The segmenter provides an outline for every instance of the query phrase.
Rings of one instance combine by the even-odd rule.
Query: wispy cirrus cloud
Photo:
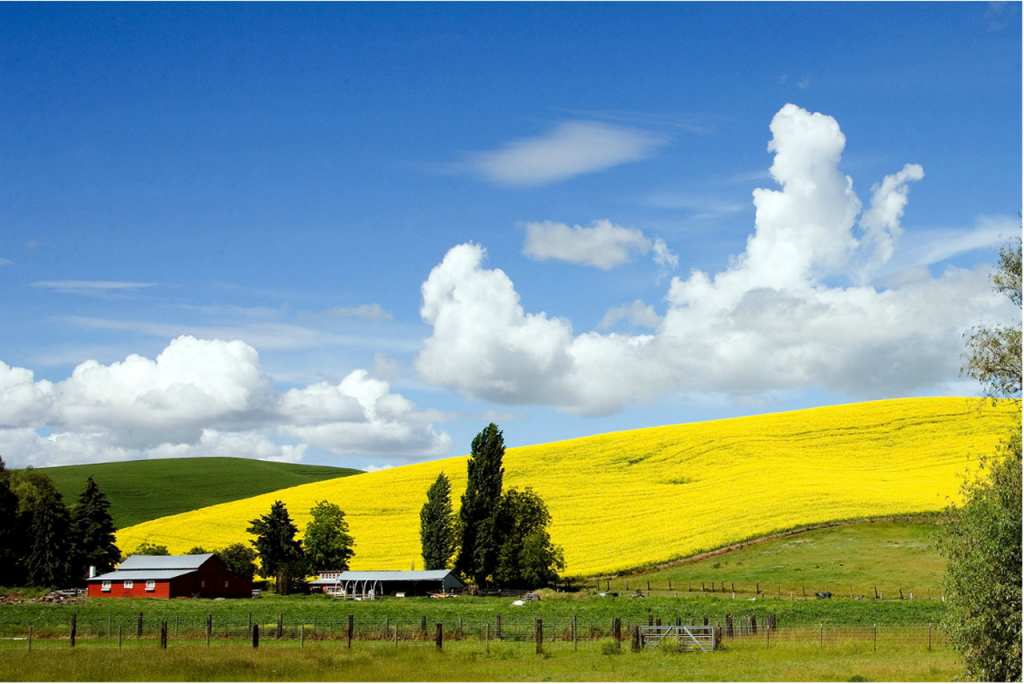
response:
[[[378,303],[364,304],[352,307],[344,307],[340,306],[334,307],[323,312],[325,316],[340,318],[361,318],[366,320],[381,321],[392,320],[392,314],[383,309]]]
[[[152,337],[173,338],[182,335],[189,335],[203,339],[224,339],[241,340],[250,345],[266,350],[290,350],[342,346],[414,351],[419,347],[419,340],[394,337],[340,335],[289,323],[269,322],[260,322],[230,326],[207,326],[74,316],[55,317],[55,321],[87,328],[128,331]]]
[[[157,283],[150,283],[123,281],[95,281],[63,280],[61,281],[39,281],[32,283],[32,287],[51,290],[56,292],[89,296],[102,296],[117,293],[128,293],[155,286]]]
[[[618,126],[592,121],[568,121],[559,124],[541,136],[512,140],[497,150],[477,152],[470,155],[465,166],[473,172],[496,184],[515,186],[538,186],[562,181],[579,175],[601,171],[619,165],[651,157],[659,147],[667,143],[666,137],[631,127]]]

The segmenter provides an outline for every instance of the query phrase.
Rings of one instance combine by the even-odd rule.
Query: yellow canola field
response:
[[[683,557],[772,532],[826,521],[938,510],[958,499],[964,473],[977,471],[977,456],[992,453],[1013,421],[1021,422],[1018,408],[1008,402],[996,407],[969,398],[928,398],[879,401],[741,418],[628,431],[506,450],[504,488],[532,486],[544,499],[552,513],[552,540],[564,548],[568,575],[605,573]],[[247,522],[268,512],[274,500],[283,500],[301,531],[315,502],[324,499],[342,506],[356,543],[354,570],[423,569],[419,553],[419,514],[428,487],[442,470],[452,479],[453,503],[457,507],[466,482],[466,456],[298,486],[147,522],[119,531],[117,544],[128,552],[144,541],[166,545],[172,553],[182,553],[196,545],[213,548],[248,539]],[[514,437],[514,423],[506,431],[506,441]]]

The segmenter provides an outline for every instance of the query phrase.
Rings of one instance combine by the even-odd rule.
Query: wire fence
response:
[[[763,640],[769,649],[772,643],[799,643],[825,645],[848,643],[870,643],[875,647],[889,645],[918,645],[931,649],[949,645],[946,635],[935,624],[897,625],[850,625],[832,624],[777,626],[774,614],[759,616],[675,616],[663,619],[650,616],[646,622],[623,623],[621,619],[597,621],[568,617],[544,618],[539,625],[537,618],[520,616],[497,616],[487,619],[465,619],[458,617],[403,619],[343,616],[338,619],[282,615],[240,618],[211,615],[203,617],[112,616],[79,620],[74,614],[66,623],[32,624],[0,621],[0,650],[31,649],[33,640],[75,646],[80,640],[115,646],[133,642],[157,641],[164,647],[168,641],[219,643],[335,641],[388,641],[401,642],[418,641],[557,642],[590,642],[610,639],[619,643],[630,640],[630,626],[655,625],[714,626],[718,631],[721,642]]]

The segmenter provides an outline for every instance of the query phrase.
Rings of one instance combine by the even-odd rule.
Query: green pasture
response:
[[[88,477],[92,476],[111,504],[110,510],[115,526],[119,529],[157,518],[304,484],[358,474],[362,471],[347,468],[270,462],[239,458],[212,457],[161,459],[40,468],[36,469],[51,478],[68,506],[75,505]]]
[[[24,642],[0,641],[0,665],[6,681],[602,681],[952,681],[962,668],[954,652],[944,645],[930,650],[921,643],[843,641],[821,645],[813,640],[771,643],[754,638],[727,640],[722,650],[710,653],[685,653],[661,648],[633,654],[625,642],[619,650],[611,640],[544,643],[542,655],[535,652],[535,644],[522,642],[446,641],[440,653],[431,641],[371,642],[354,641],[348,650],[343,641],[305,641],[301,649],[296,641],[262,641],[259,650],[240,642],[169,642],[167,650],[160,650],[154,640],[126,641],[119,650],[115,640],[80,641],[72,650],[66,640],[36,641],[29,653]]]
[[[685,562],[667,568],[602,580],[601,587],[620,592],[641,588],[646,594],[648,582],[656,594],[668,593],[670,583],[673,591],[701,590],[701,583],[720,592],[724,581],[726,592],[753,596],[757,590],[775,596],[813,597],[816,592],[829,591],[838,596],[862,596],[873,599],[875,589],[886,599],[913,594],[915,598],[940,598],[946,562],[936,549],[935,539],[940,527],[936,517],[913,517],[896,521],[858,522],[804,532],[758,543],[697,561]]]

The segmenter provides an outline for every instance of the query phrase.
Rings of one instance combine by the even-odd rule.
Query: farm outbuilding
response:
[[[211,598],[227,597],[232,598],[250,597],[252,593],[252,579],[232,572],[213,553],[174,556],[130,556],[112,572],[87,579],[89,597],[162,598],[194,597]]]
[[[311,592],[320,592],[346,596],[378,596],[402,594],[406,596],[427,595],[434,593],[445,593],[463,588],[465,586],[451,570],[431,570],[429,571],[324,571],[319,574],[318,579],[309,583]]]

